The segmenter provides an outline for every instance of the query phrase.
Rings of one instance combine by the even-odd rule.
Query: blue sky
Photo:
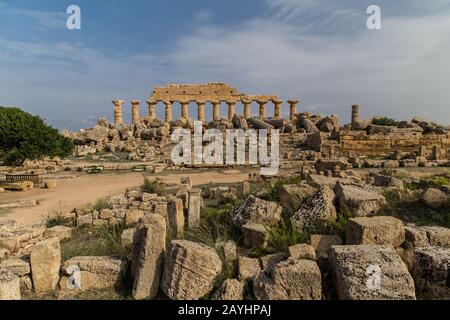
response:
[[[156,0],[148,1],[90,0],[0,1],[0,105],[19,106],[32,113],[39,114],[56,127],[74,129],[93,126],[97,117],[104,116],[112,120],[112,99],[127,100],[124,112],[125,118],[129,119],[129,99],[142,100],[141,111],[145,112],[145,101],[150,95],[152,87],[169,83],[226,82],[246,93],[275,93],[285,100],[297,97],[301,99],[300,109],[325,114],[338,113],[344,123],[349,120],[351,104],[360,103],[363,116],[386,115],[399,119],[410,119],[417,114],[450,125],[450,0],[398,0],[394,1],[356,0]],[[82,30],[69,31],[66,27],[66,7],[72,4],[80,5],[82,13]],[[371,4],[380,5],[382,15],[382,30],[371,31],[366,28],[366,7]]]

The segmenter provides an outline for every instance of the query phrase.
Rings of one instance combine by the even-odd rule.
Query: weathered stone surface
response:
[[[341,237],[337,235],[326,235],[312,234],[310,237],[311,244],[315,250],[317,254],[327,253],[330,247],[334,245],[342,245],[343,241]]]
[[[361,187],[353,185],[347,185],[337,182],[335,189],[336,197],[338,205],[341,208],[345,207],[349,209],[352,214],[357,217],[372,215],[377,213],[381,207],[386,202],[385,197],[375,191],[371,191]]]
[[[332,221],[336,221],[337,215],[336,209],[334,206],[334,202],[335,196],[333,190],[326,186],[322,186],[319,190],[312,198],[310,198],[300,206],[299,210],[293,215],[292,220],[293,225],[298,229],[301,229],[305,231],[310,231],[328,224]]]
[[[172,232],[175,237],[182,237],[184,233],[185,218],[184,216],[183,203],[182,199],[176,198],[171,198],[168,203],[168,229]]]
[[[158,293],[163,269],[163,265],[166,243],[166,221],[161,215],[150,215],[143,228],[143,239],[139,256],[137,269],[135,275],[135,280],[133,290],[133,297],[137,299],[154,298]]]
[[[262,269],[263,270],[269,275],[271,274],[273,269],[278,263],[287,259],[288,255],[284,252],[280,252],[280,253],[271,254],[261,257],[261,261]]]
[[[124,229],[121,235],[121,240],[123,245],[131,245],[133,242],[134,237],[136,230],[136,228],[127,228],[129,229]]]
[[[411,243],[414,247],[418,247],[427,246],[429,245],[429,241],[428,239],[427,232],[421,228],[414,225],[409,225],[405,226],[405,237],[407,241]]]
[[[279,190],[278,195],[280,200],[280,204],[289,209],[297,210],[302,203],[307,199],[313,196],[317,191],[317,189],[305,183],[300,184],[283,185]]]
[[[245,281],[249,281],[253,280],[256,275],[261,271],[261,266],[259,260],[254,258],[250,258],[242,256],[241,255],[238,259],[238,265],[239,279]]]
[[[347,244],[386,245],[390,244],[398,248],[405,240],[405,230],[403,224],[399,219],[389,216],[377,216],[375,217],[362,217],[349,219],[347,223],[346,234],[346,240]]]
[[[419,227],[419,229],[426,232],[428,240],[428,243],[432,246],[438,246],[450,248],[450,229],[448,228],[441,227],[437,226],[422,226],[424,227]]]
[[[252,222],[262,224],[268,226],[272,226],[276,224],[280,220],[282,211],[282,207],[275,202],[267,201],[257,198],[251,194],[243,203],[233,209],[231,213],[233,218],[234,222],[240,225],[244,225],[248,222]]]
[[[318,129],[323,132],[328,132],[339,131],[340,127],[339,119],[337,115],[331,115],[321,119],[317,125]]]
[[[103,209],[101,209],[99,213],[99,218],[102,219],[109,219],[113,217],[114,217],[114,213],[111,209],[105,208]]]
[[[403,181],[397,178],[390,176],[378,174],[374,176],[374,184],[375,186],[388,187],[392,187],[400,189],[403,189],[404,187]]]
[[[59,239],[57,238],[52,238],[45,240],[38,243],[32,248],[30,257],[32,276],[35,292],[48,292],[56,289],[59,281],[59,273],[61,261],[61,253]]]
[[[418,291],[419,297],[426,299],[450,299],[449,273],[450,259],[450,249],[446,248],[431,246],[419,247],[414,249],[414,257],[413,274]]]
[[[8,271],[4,269],[0,268],[0,300],[21,300],[20,288],[20,284],[19,277]]]
[[[224,281],[224,282],[214,294],[213,299],[216,300],[230,300],[232,301],[243,300],[244,284],[246,284],[242,281],[239,281],[235,279],[228,279]]]
[[[449,204],[449,198],[445,193],[438,189],[433,188],[429,188],[422,194],[420,198],[423,203],[429,207],[432,208],[436,209],[448,204]]]
[[[92,225],[93,221],[93,217],[91,212],[90,214],[82,215],[77,217],[76,224],[77,222],[77,227],[80,227],[86,225]]]
[[[267,242],[269,235],[268,229],[264,225],[256,223],[250,222],[245,223],[247,224],[242,225],[241,229],[243,234],[244,240],[244,245],[251,248],[263,248],[267,246]]]
[[[321,274],[319,268],[315,262],[311,260],[289,260],[278,263],[273,269],[270,278],[263,270],[258,274],[253,283],[254,295],[260,300],[320,300],[322,291],[321,282]]]
[[[228,271],[229,270],[236,270],[238,257],[237,256],[237,249],[236,244],[233,240],[229,240],[225,242],[218,242],[216,245],[216,249],[219,250],[223,253],[225,265],[224,268],[226,267]]]
[[[296,244],[298,245],[290,246],[288,249],[290,257],[290,258],[295,259],[301,259],[316,260],[316,253],[313,246],[312,246],[308,244]]]
[[[329,251],[328,258],[339,298],[345,300],[393,300],[415,299],[415,291],[414,282],[406,266],[402,260],[397,254],[392,246],[364,245],[351,245],[349,246],[332,246]],[[380,282],[377,281],[377,271],[380,271]]]
[[[187,221],[188,227],[193,228],[191,227],[197,226],[200,222],[200,215],[202,204],[201,190],[199,189],[192,189],[189,191],[188,208],[188,217]]]
[[[102,289],[111,288],[120,283],[126,273],[127,265],[126,261],[110,257],[102,256],[87,256],[83,257],[75,257],[68,260],[61,266],[62,276],[60,283],[61,290],[76,289],[84,291],[95,289]],[[80,271],[79,276],[79,288],[77,287],[77,283],[71,281],[70,276],[74,278],[76,277],[76,269]]]
[[[21,277],[25,275],[30,274],[31,270],[30,264],[29,257],[25,256],[24,257],[18,258],[14,258],[6,260],[0,262],[0,269],[4,269],[8,271],[17,276]]]
[[[130,209],[126,211],[124,223],[127,227],[136,225],[139,221],[144,215],[144,211],[140,210],[136,210]]]
[[[209,293],[212,289],[216,278],[220,273],[222,269],[222,263],[215,250],[203,244],[182,240],[173,240],[169,245],[166,259],[161,287],[163,291],[170,299],[177,300],[197,300]]]
[[[45,239],[46,238],[51,238],[55,237],[59,239],[60,241],[66,239],[71,238],[72,234],[72,228],[64,226],[53,226],[55,227],[47,228],[44,234]]]

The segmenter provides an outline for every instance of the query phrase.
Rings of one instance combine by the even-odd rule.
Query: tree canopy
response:
[[[46,156],[53,157],[57,156],[64,157],[72,154],[74,146],[72,140],[61,135],[58,130],[48,125],[38,116],[34,116],[18,108],[10,107],[0,107],[0,163],[7,165],[21,165],[26,159],[35,160]]]

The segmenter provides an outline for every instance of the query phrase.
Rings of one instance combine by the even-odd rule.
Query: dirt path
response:
[[[87,204],[95,202],[97,199],[122,192],[126,189],[141,185],[143,180],[142,173],[128,173],[121,174],[83,175],[75,178],[64,180],[58,180],[57,188],[53,190],[43,189],[37,188],[27,192],[9,192],[5,193],[0,196],[2,202],[10,202],[22,200],[36,200],[40,203],[37,206],[11,209],[5,212],[0,211],[0,217],[6,217],[11,218],[22,224],[30,224],[39,222],[53,212],[61,207],[65,211]],[[248,178],[248,170],[227,170],[223,171],[217,170],[218,171],[186,172],[181,172],[167,173],[152,175],[152,177],[159,178],[170,184],[175,184],[180,182],[181,176],[190,176],[194,185],[206,184],[212,181],[215,183],[233,183],[242,181]]]

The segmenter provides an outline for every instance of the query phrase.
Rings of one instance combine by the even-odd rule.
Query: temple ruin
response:
[[[267,104],[272,102],[274,109],[274,119],[281,119],[282,102],[277,95],[252,95],[241,93],[235,88],[223,83],[210,83],[208,84],[171,84],[164,86],[155,88],[147,102],[148,108],[148,114],[147,116],[150,121],[156,119],[156,113],[157,103],[162,102],[165,106],[165,117],[164,121],[167,123],[173,121],[173,110],[175,102],[180,105],[181,117],[185,119],[189,119],[189,111],[190,103],[193,102],[197,104],[198,116],[198,121],[207,121],[205,114],[206,103],[210,103],[212,107],[212,121],[219,121],[221,118],[221,103],[226,102],[228,109],[228,120],[232,119],[236,113],[236,103],[242,103],[243,107],[243,116],[247,119],[252,117],[251,110],[251,106],[252,102],[257,102],[259,106],[259,118],[263,119],[267,117]],[[125,101],[119,100],[114,100],[114,123],[123,123],[122,108]],[[132,123],[138,122],[140,118],[139,101],[131,100],[132,112]],[[298,100],[289,100],[290,110],[290,119],[293,120],[295,116]]]

